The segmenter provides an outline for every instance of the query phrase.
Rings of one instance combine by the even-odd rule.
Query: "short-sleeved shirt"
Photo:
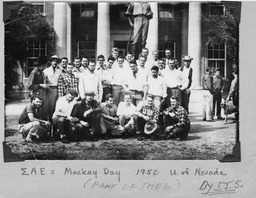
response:
[[[40,119],[41,119],[41,108],[35,108],[31,103],[27,105],[23,110],[20,116],[19,120],[19,124],[26,124],[30,122],[31,122],[28,116],[28,113],[32,113],[35,118]]]
[[[125,102],[120,102],[117,109],[117,114],[118,116],[123,115],[133,115],[135,113],[136,109],[136,108],[131,102],[129,106],[127,106]]]
[[[150,106],[150,105],[147,104],[147,101],[142,101],[142,102],[138,104],[137,109],[138,112],[143,113],[141,114],[151,117],[149,118],[155,121],[159,120],[158,119],[159,113],[158,109],[154,104]]]

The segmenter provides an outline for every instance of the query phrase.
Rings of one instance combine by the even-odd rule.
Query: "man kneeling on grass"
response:
[[[138,104],[137,110],[136,110],[134,119],[135,123],[135,127],[137,136],[137,139],[140,141],[144,139],[142,138],[148,137],[149,137],[149,135],[152,140],[156,138],[156,130],[158,127],[157,123],[158,121],[159,112],[153,101],[153,95],[148,94],[146,98],[146,101],[142,101],[142,102]]]
[[[76,97],[77,97],[77,93],[75,89],[68,89],[65,96],[61,97],[57,100],[56,105],[55,111],[53,115],[52,122],[53,120],[53,127],[58,129],[58,133],[56,134],[52,134],[56,137],[60,137],[60,141],[64,143],[68,143],[69,142],[68,139],[72,139],[72,138],[76,139],[75,129],[72,126],[70,122],[72,121],[73,117],[71,117],[71,112],[76,102],[77,101],[73,99]]]
[[[45,115],[42,114],[42,110],[41,108],[43,100],[42,99],[38,94],[31,96],[31,103],[26,106],[22,112],[19,119],[18,131],[23,134],[22,135],[26,142],[31,142],[34,140],[42,139],[47,138],[48,134],[50,131],[50,122],[45,120],[40,119]]]
[[[99,136],[101,135],[101,124],[100,126],[101,120],[101,108],[99,103],[95,100],[94,99],[94,95],[95,95],[93,91],[88,91],[86,92],[85,93],[85,98],[80,102],[76,104],[75,105],[72,111],[71,116],[73,117],[72,121],[71,121],[75,128],[79,136],[79,138],[89,138],[94,141],[97,141]]]
[[[167,133],[167,139],[176,139],[174,138],[186,139],[188,135],[188,133],[190,129],[190,122],[188,118],[186,110],[181,106],[180,106],[177,98],[173,96],[173,97],[170,98],[170,103],[169,107],[168,107],[162,111],[163,117],[163,122],[165,130],[165,133]]]

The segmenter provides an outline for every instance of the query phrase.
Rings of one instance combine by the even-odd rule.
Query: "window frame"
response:
[[[212,14],[211,11],[211,7],[220,6],[218,7],[222,6],[223,8],[223,14],[219,16],[225,16],[226,14],[226,9],[225,5],[220,3],[221,4],[214,3],[210,3],[209,8],[209,16],[218,16],[218,14]]]
[[[25,70],[24,74],[25,72],[25,78],[28,78],[30,74],[28,70],[31,69],[36,68],[33,66],[29,66],[29,61],[31,60],[35,60],[33,61],[37,60],[38,57],[43,56],[47,57],[48,48],[48,44],[47,41],[40,41],[39,39],[39,41],[32,39],[27,42],[27,45],[26,50],[28,53],[29,49],[33,49],[33,53],[31,57],[29,54],[26,58]],[[35,56],[35,50],[39,50],[39,56]],[[29,48],[29,44],[28,42],[33,42],[32,47],[33,48]],[[35,46],[35,42],[39,42],[39,46],[37,49]],[[41,50],[44,49],[44,54],[41,54]],[[44,48],[40,47],[42,46],[42,42],[44,42]]]
[[[160,4],[158,4],[158,16],[159,20],[170,20],[175,19],[175,7],[174,9],[175,5],[171,3],[162,3]],[[172,8],[171,12],[170,10],[169,12],[172,13],[172,17],[161,17],[160,15],[161,11],[166,12],[168,12],[168,10],[167,9],[165,10],[161,10],[161,9],[160,5],[164,5],[163,4],[167,4],[171,6]]]
[[[80,19],[96,19],[97,15],[97,3],[93,2],[87,2],[83,3],[80,3],[79,15]],[[94,15],[92,16],[82,16],[82,6],[88,4],[88,3],[91,4],[93,4],[93,8],[92,9],[90,8],[91,9],[88,8],[83,11],[93,11],[94,13]]]
[[[43,12],[39,12],[44,16],[46,16],[46,2],[31,2],[30,4],[34,6],[41,6],[42,4],[43,8]]]
[[[77,41],[77,56],[80,57],[81,57],[81,52],[80,54],[81,51],[86,52],[94,52],[94,57],[90,57],[86,56],[88,58],[96,58],[97,46],[97,41],[81,40],[83,41]],[[80,46],[81,45],[79,44],[83,42],[87,42],[87,43],[91,42],[92,43],[93,42],[95,46],[95,50],[93,49],[89,49],[79,50]]]
[[[227,76],[227,47],[226,43],[221,43],[224,44],[224,58],[209,58],[209,46],[210,44],[207,45],[207,64],[209,67],[209,61],[216,61],[215,64],[215,68],[217,68],[217,61],[224,61],[224,76],[222,77],[226,78]],[[213,45],[213,50],[217,50],[214,47]],[[220,45],[222,44],[218,44],[218,46]],[[221,50],[220,47],[219,50]]]

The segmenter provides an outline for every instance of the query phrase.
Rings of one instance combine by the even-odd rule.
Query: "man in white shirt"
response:
[[[127,74],[129,71],[128,69],[124,68],[123,64],[124,60],[124,58],[120,56],[120,57],[117,58],[117,65],[114,69],[113,78],[113,84],[112,88],[113,88],[112,92],[114,100],[114,103],[117,107],[119,103],[121,101],[123,101],[123,95],[125,91],[127,82]]]
[[[151,69],[151,76],[148,77],[148,83],[147,81],[148,86],[148,90],[147,93],[151,95],[153,95],[155,106],[159,109],[162,99],[166,97],[166,84],[163,77],[162,79],[162,77],[158,75],[159,68],[157,66],[153,66]]]
[[[102,54],[98,55],[97,60],[97,62],[95,72],[100,69],[103,69],[105,66],[104,61],[105,63],[105,58]]]
[[[127,83],[128,89],[131,94],[131,100],[133,104],[137,106],[142,99],[145,99],[146,95],[145,95],[147,87],[147,75],[142,71],[140,69],[139,71],[136,63],[137,62],[133,60],[130,62],[130,66],[131,72],[129,72]]]
[[[77,95],[77,93],[75,89],[68,89],[65,96],[61,97],[57,100],[55,111],[52,118],[53,122],[53,127],[56,127],[58,130],[58,134],[52,134],[55,136],[60,136],[60,138],[61,142],[66,143],[70,142],[67,140],[74,135],[75,135],[70,124],[71,118],[72,120],[71,114],[73,107],[76,102],[74,99]]]
[[[49,107],[48,111],[49,119],[51,119],[53,114],[58,96],[58,88],[57,90],[58,79],[61,73],[61,70],[57,67],[58,63],[61,60],[58,58],[59,57],[55,55],[50,58],[51,66],[47,68],[43,71],[49,86],[48,92],[49,100]]]
[[[182,72],[183,76],[183,80],[181,89],[182,95],[182,104],[181,104],[183,107],[187,112],[189,115],[189,101],[191,92],[189,88],[191,87],[192,81],[192,77],[193,71],[191,67],[190,66],[191,62],[193,59],[193,58],[189,56],[185,56],[183,59],[184,63],[184,66],[179,70]]]
[[[107,61],[106,65],[102,68],[101,68],[94,72],[97,74],[101,80],[103,90],[103,94],[102,101],[105,102],[105,99],[106,95],[111,94],[112,94],[112,86],[113,74],[113,70],[112,66],[115,60],[112,56],[110,56]]]
[[[149,66],[152,67],[156,65],[157,65],[158,61],[159,51],[158,50],[154,50],[152,53],[152,57],[149,57],[147,61]]]
[[[131,95],[129,92],[125,92],[124,97],[124,101],[119,103],[117,110],[117,116],[119,116],[119,123],[125,130],[123,138],[124,136],[124,138],[128,136],[132,135],[132,131],[134,128],[134,116],[136,109],[136,108],[131,102]]]
[[[90,62],[89,60],[89,64],[88,68],[89,72],[80,74],[79,83],[79,92],[80,96],[82,99],[85,98],[85,93],[88,92],[93,92],[95,96],[94,99],[98,102],[100,103],[102,100],[103,89],[102,88],[102,84],[99,76],[95,74],[95,62],[91,60]]]
[[[124,60],[124,64],[123,62],[124,67],[128,69],[129,67],[130,61],[134,59],[134,58],[131,52],[127,52],[127,54]]]
[[[180,70],[176,70],[175,67],[175,60],[169,60],[168,62],[168,66],[165,70],[164,77],[166,84],[167,88],[167,92],[169,99],[171,96],[175,96],[179,101],[181,105],[182,103],[182,99],[181,90],[183,80],[183,76]]]
[[[157,65],[159,68],[159,76],[164,77],[165,68],[165,64],[164,59],[158,59],[157,61]]]
[[[82,73],[81,66],[81,58],[79,57],[75,57],[74,60],[73,64],[74,64],[73,72],[72,73],[78,78],[79,78],[81,73]]]
[[[152,68],[148,68],[150,67],[146,64],[147,58],[141,55],[137,61],[138,68],[140,71],[145,73],[145,75],[149,75],[150,73],[150,69]]]
[[[88,72],[88,67],[89,61],[87,57],[82,57],[82,63],[80,69],[81,72],[83,73]]]

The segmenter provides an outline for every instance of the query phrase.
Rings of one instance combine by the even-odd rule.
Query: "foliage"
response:
[[[33,39],[37,40],[46,41],[52,41],[53,39],[54,32],[52,28],[44,15],[40,13],[37,6],[27,3],[23,3],[19,8],[11,11],[11,15],[7,21],[5,21],[5,83],[6,95],[8,98],[8,92],[12,89],[14,85],[18,85],[18,79],[19,75],[16,70],[18,67],[18,62],[22,68],[25,62],[28,55],[27,45],[29,40]]]
[[[238,20],[231,14],[227,13],[226,14],[225,16],[211,15],[207,18],[203,18],[204,31],[204,35],[208,38],[206,42],[207,46],[209,44],[212,46],[217,44],[221,44],[226,43],[227,49],[227,54],[230,59],[234,62],[238,64],[239,52],[239,24]]]

